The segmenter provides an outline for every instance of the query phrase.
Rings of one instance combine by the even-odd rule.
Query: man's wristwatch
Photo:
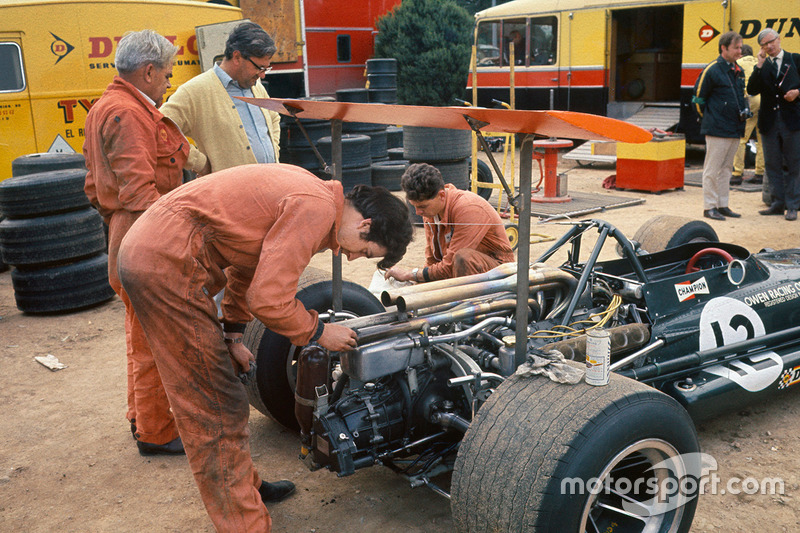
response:
[[[415,282],[417,282],[419,281],[418,276],[419,268],[414,268],[412,271],[413,278]]]

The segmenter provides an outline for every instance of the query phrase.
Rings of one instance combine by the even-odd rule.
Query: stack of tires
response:
[[[397,104],[397,61],[393,58],[380,58],[378,59],[371,59],[366,61],[366,68],[369,92],[369,103],[376,103]]]
[[[371,185],[372,180],[371,167],[370,136],[350,133],[344,133],[341,140],[342,148],[342,171],[341,176],[343,189],[345,194],[358,185]],[[320,153],[324,160],[330,164],[332,160],[332,138],[328,136],[320,139],[317,144]],[[321,172],[317,174],[325,180],[331,177]]]
[[[76,310],[103,302],[113,297],[114,293],[108,282],[108,262],[102,217],[91,207],[83,189],[86,173],[82,154],[35,154],[16,159],[12,164],[12,178],[0,182],[0,214],[6,218],[0,224],[0,251],[6,263],[15,267],[11,274],[17,308],[26,313],[49,313]]]
[[[319,162],[309,141],[303,133],[297,119],[291,116],[281,115],[281,133],[279,162],[299,166],[315,173],[319,170]],[[324,136],[329,136],[331,131],[331,125],[329,120],[305,119],[300,118],[299,122],[314,145]],[[320,98],[324,100],[330,100],[330,98]]]

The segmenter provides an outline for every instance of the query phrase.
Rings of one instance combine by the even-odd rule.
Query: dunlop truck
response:
[[[798,1],[768,2],[757,0],[647,0],[515,0],[477,13],[475,31],[476,65],[468,81],[469,89],[477,88],[477,105],[490,106],[492,99],[510,101],[512,64],[516,107],[520,109],[563,109],[626,118],[646,105],[674,106],[678,131],[686,133],[687,140],[700,141],[699,131],[690,104],[692,88],[703,67],[718,56],[718,36],[729,30],[738,31],[757,54],[759,47],[755,39],[760,31],[769,27],[778,31],[785,50],[800,52],[800,13]],[[514,58],[510,58],[510,44],[516,35]]]
[[[80,152],[83,144],[85,119],[88,111],[115,75],[114,57],[117,43],[126,32],[150,28],[165,36],[179,48],[173,70],[172,89],[201,72],[196,27],[243,19],[239,8],[205,3],[174,0],[118,0],[112,1],[80,0],[4,0],[0,7],[0,180],[11,177],[11,162],[20,155],[41,152]]]

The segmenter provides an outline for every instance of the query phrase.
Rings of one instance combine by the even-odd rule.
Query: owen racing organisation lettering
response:
[[[744,297],[744,303],[752,307],[759,305],[763,305],[763,307],[769,307],[796,299],[800,297],[800,282],[793,282]]]

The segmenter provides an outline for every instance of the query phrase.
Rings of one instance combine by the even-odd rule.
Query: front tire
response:
[[[663,469],[647,470],[669,457],[682,464],[682,454],[699,452],[695,428],[687,412],[673,399],[651,388],[620,376],[612,375],[608,386],[594,387],[586,384],[562,385],[541,377],[527,378],[514,377],[502,384],[478,412],[460,447],[452,480],[452,512],[459,531],[476,533],[486,531],[576,533],[613,530],[617,533],[666,532],[684,532],[689,530],[697,503],[696,497],[680,506],[652,516],[636,517],[623,507],[621,498],[612,491],[601,490],[596,496],[588,490],[564,490],[574,487],[573,480],[589,484],[593,478],[601,484],[624,478],[647,489],[649,478],[662,479]],[[652,498],[654,494],[636,495],[630,492],[626,495],[642,501]]]

